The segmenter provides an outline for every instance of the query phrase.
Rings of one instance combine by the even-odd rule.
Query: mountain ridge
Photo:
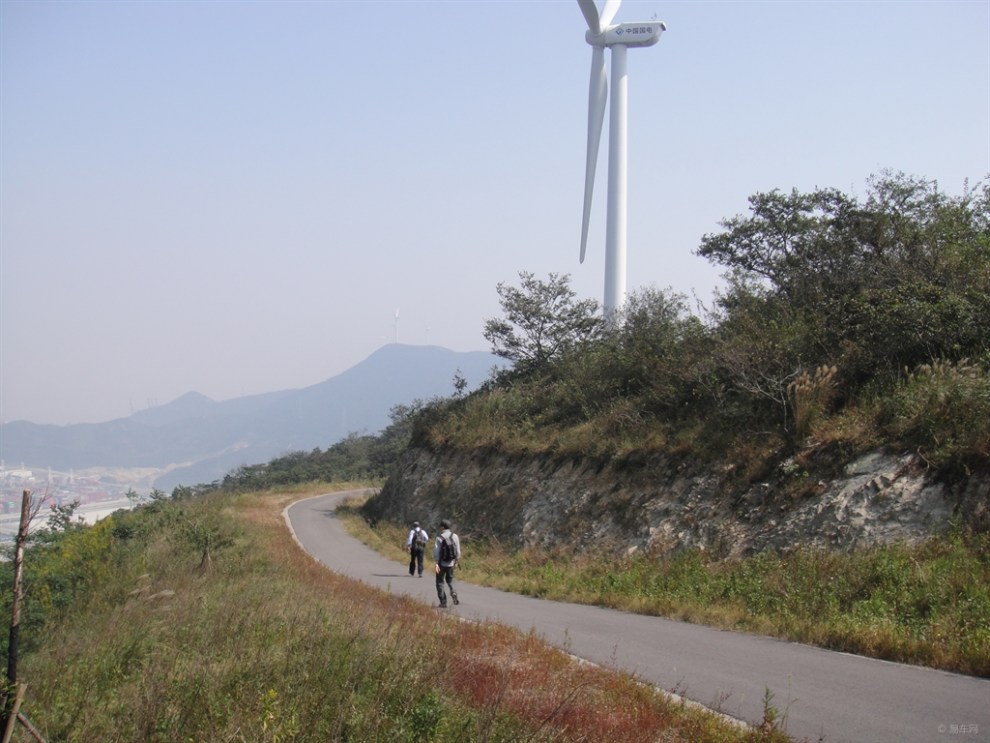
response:
[[[171,468],[155,486],[191,485],[213,481],[238,466],[265,462],[286,452],[324,448],[353,433],[376,433],[389,424],[389,413],[393,406],[453,393],[453,376],[459,372],[473,389],[504,361],[488,352],[456,352],[442,347],[389,344],[378,349],[363,361],[337,375],[307,387],[258,394],[218,402],[197,392],[186,393],[169,403],[106,422],[59,426],[18,421],[0,424],[0,457],[8,462],[27,462],[34,466],[64,470],[106,466]]]

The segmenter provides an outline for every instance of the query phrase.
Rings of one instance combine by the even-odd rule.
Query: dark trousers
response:
[[[445,567],[440,565],[440,569],[436,576],[436,585],[438,598],[441,606],[446,606],[447,600],[444,588],[444,581],[449,588],[451,596],[456,604],[458,601],[457,593],[454,589],[454,565]]]
[[[413,576],[418,567],[418,574],[422,577],[424,566],[424,550],[413,547],[410,550],[409,574]]]

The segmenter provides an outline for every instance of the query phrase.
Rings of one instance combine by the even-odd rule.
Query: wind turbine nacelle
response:
[[[601,35],[594,37],[588,32],[588,42],[593,45],[600,46],[609,46],[622,45],[628,47],[644,47],[651,46],[657,43],[661,35],[666,29],[665,23],[658,21],[639,23],[625,23],[613,26],[607,27]]]

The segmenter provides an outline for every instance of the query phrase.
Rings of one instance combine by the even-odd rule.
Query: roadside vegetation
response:
[[[353,433],[323,450],[317,448],[310,452],[292,452],[263,464],[246,465],[229,472],[219,483],[194,489],[180,487],[180,494],[191,494],[218,489],[229,491],[256,491],[314,482],[332,482],[349,481],[382,482],[408,444],[415,417],[427,406],[439,401],[415,401],[410,404],[395,405],[390,412],[390,425],[378,435]]]
[[[799,550],[785,556],[770,552],[735,560],[715,560],[697,549],[664,556],[635,555],[622,559],[589,551],[510,550],[495,542],[466,540],[458,577],[466,581],[541,598],[595,605],[709,625],[723,629],[752,632],[883,659],[990,677],[990,535],[955,534],[947,538],[934,538],[917,545],[898,544],[861,549],[851,553]],[[379,522],[370,527],[355,506],[340,511],[351,534],[399,563],[405,561],[406,526]]]
[[[132,511],[119,511],[91,527],[69,522],[49,531],[28,550],[25,599],[34,609],[25,617],[19,679],[29,686],[22,710],[48,741],[410,741],[711,741],[784,741],[779,711],[768,705],[762,730],[742,729],[679,703],[621,673],[585,665],[527,635],[502,627],[454,621],[418,602],[382,593],[331,573],[302,552],[286,529],[280,512],[291,501],[329,489],[324,487],[247,493],[213,492],[189,499],[159,498]],[[17,727],[14,742],[31,740],[24,728]]]
[[[596,301],[577,299],[566,276],[552,274],[545,282],[523,271],[519,287],[498,285],[504,316],[487,321],[484,336],[512,365],[478,393],[438,403],[414,430],[413,445],[611,459],[668,453],[733,467],[741,482],[755,480],[791,456],[798,467],[826,474],[856,452],[879,448],[916,452],[942,477],[953,481],[990,466],[990,180],[952,196],[933,182],[893,172],[870,178],[861,197],[830,190],[757,193],[750,198],[750,213],[723,220],[722,231],[704,237],[696,253],[725,268],[726,284],[709,307],[691,307],[687,297],[652,287],[630,297],[620,317],[604,320]]]

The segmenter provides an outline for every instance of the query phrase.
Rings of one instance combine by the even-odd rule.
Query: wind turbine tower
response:
[[[608,91],[608,85],[605,68],[604,51],[607,47],[611,54],[612,95],[610,109],[607,196],[604,308],[605,316],[614,315],[624,304],[626,292],[627,216],[627,130],[628,92],[627,49],[655,45],[666,28],[664,23],[657,21],[611,25],[622,0],[607,0],[600,14],[594,0],[577,0],[589,27],[585,39],[593,47],[589,92],[587,155],[580,260],[583,264],[585,256],[595,174]]]

